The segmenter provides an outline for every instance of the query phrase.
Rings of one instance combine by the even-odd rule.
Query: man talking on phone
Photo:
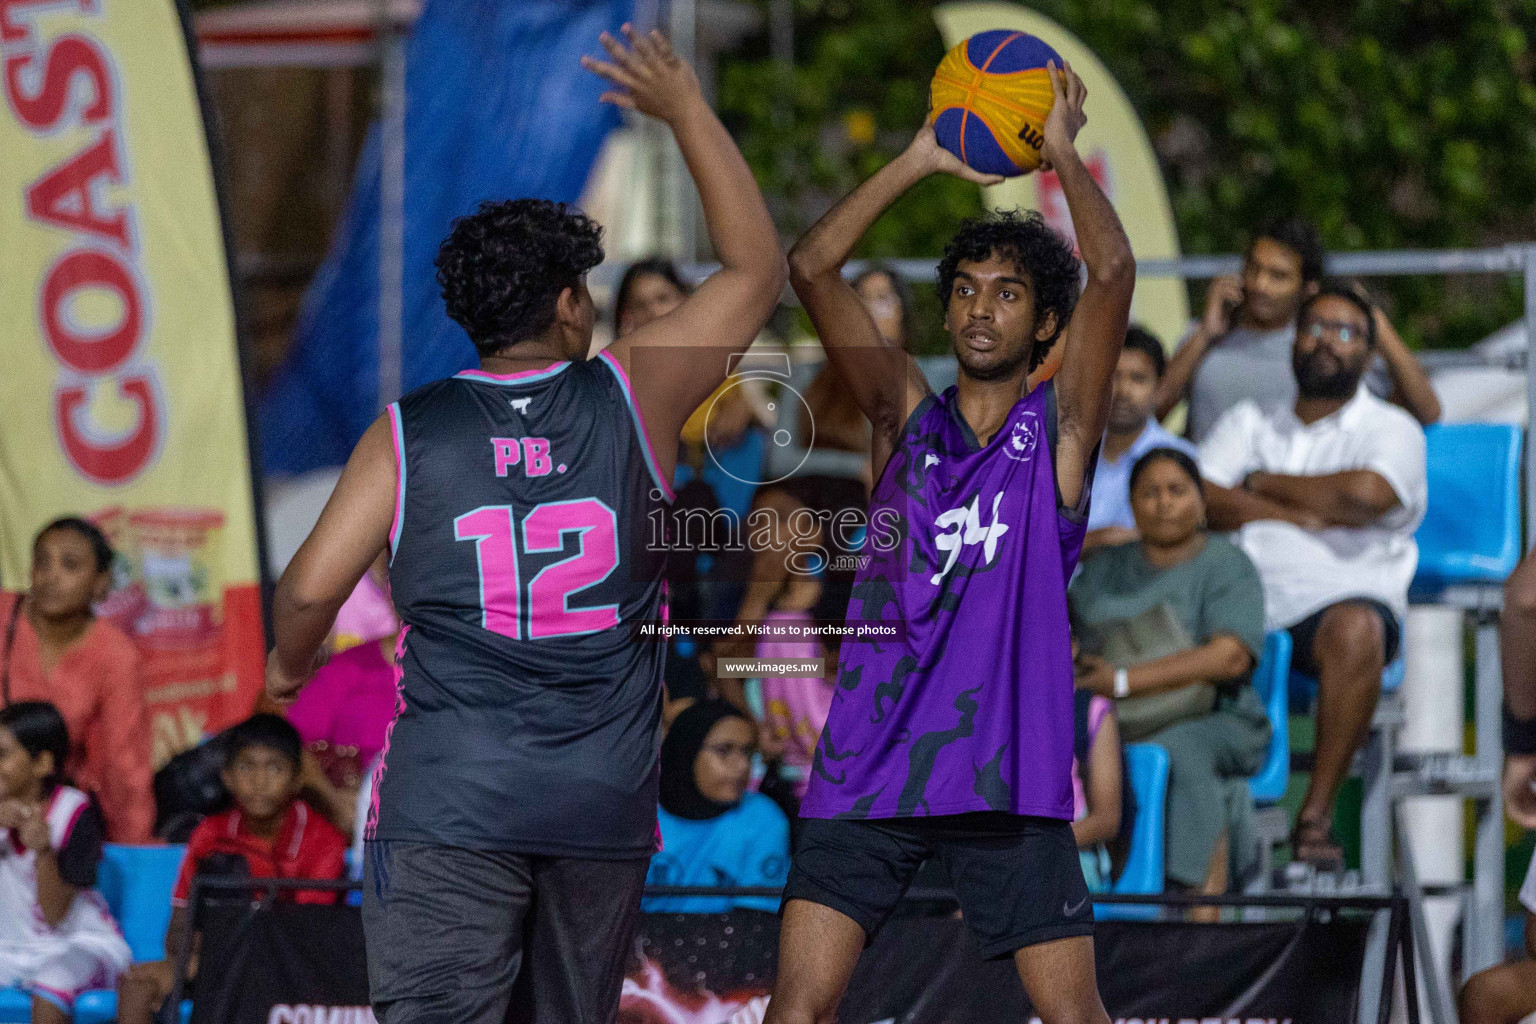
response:
[[[1306,220],[1291,218],[1270,223],[1255,236],[1246,253],[1241,273],[1215,279],[1208,288],[1204,312],[1171,360],[1156,393],[1155,415],[1161,420],[1182,400],[1188,398],[1187,437],[1198,446],[1225,411],[1243,400],[1253,400],[1265,412],[1292,406],[1296,398],[1291,362],[1297,312],[1304,299],[1316,292],[1322,281],[1325,253],[1316,228]],[[1425,426],[1439,418],[1440,407],[1422,367],[1378,307],[1372,306],[1378,353],[1364,379],[1371,392],[1404,408]]]

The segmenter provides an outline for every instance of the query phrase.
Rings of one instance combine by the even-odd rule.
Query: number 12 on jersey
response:
[[[617,520],[613,510],[595,497],[538,504],[521,520],[521,549],[526,555],[562,551],[566,533],[577,533],[578,552],[541,568],[526,584],[527,639],[544,639],[593,633],[619,625],[618,604],[571,608],[570,597],[607,579],[618,565]],[[482,627],[515,640],[524,639],[521,618],[523,590],[519,574],[517,532],[511,505],[483,506],[454,519],[455,540],[475,542],[480,586]]]

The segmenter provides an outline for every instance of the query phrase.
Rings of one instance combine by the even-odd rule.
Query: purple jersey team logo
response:
[[[1040,428],[1039,418],[1032,412],[1026,411],[1020,415],[1009,434],[1008,442],[1004,450],[1009,457],[1021,461],[1026,461],[1033,457],[1037,445]]]

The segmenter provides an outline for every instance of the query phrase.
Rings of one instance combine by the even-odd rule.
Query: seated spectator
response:
[[[682,440],[690,455],[687,463],[697,466],[707,432],[709,444],[718,450],[729,449],[740,443],[748,429],[766,413],[766,401],[759,385],[728,377],[700,406],[681,431]],[[622,337],[669,314],[687,298],[689,291],[673,261],[653,256],[633,263],[621,278],[615,297],[613,316],[615,337]]]
[[[1111,888],[1112,874],[1108,844],[1120,833],[1124,784],[1121,745],[1111,699],[1085,690],[1078,690],[1075,695],[1074,750],[1072,773],[1074,796],[1074,814],[1073,829],[1085,878],[1090,892],[1107,892]]]
[[[623,336],[672,312],[688,297],[688,289],[671,259],[652,257],[639,260],[629,266],[622,277],[615,295],[613,321],[615,337]]]
[[[230,811],[208,817],[190,837],[172,898],[173,911],[166,939],[166,959],[133,965],[119,983],[119,1024],[150,1024],[173,989],[175,960],[187,941],[193,942],[188,977],[196,975],[196,942],[188,903],[194,877],[200,873],[244,876],[256,879],[288,878],[330,880],[344,877],[346,842],[339,832],[298,797],[303,746],[297,730],[280,716],[259,713],[229,731],[228,761],[222,775],[236,805]],[[319,890],[283,890],[278,899],[299,903],[330,904],[337,902],[338,892]]]
[[[102,852],[104,825],[99,811],[85,794],[61,781],[69,752],[68,726],[56,708],[46,702],[22,701],[0,708],[0,827],[8,830],[0,848],[0,986],[16,986],[31,992],[33,1024],[54,1024],[72,1019],[75,999],[88,988],[112,984],[131,961],[131,952],[94,888]]]
[[[1143,455],[1132,469],[1129,489],[1140,540],[1103,549],[1090,558],[1069,588],[1069,607],[1080,646],[1078,687],[1120,699],[1181,692],[1187,702],[1138,721],[1127,704],[1120,735],[1163,746],[1170,755],[1165,856],[1167,878],[1173,888],[1218,895],[1256,868],[1258,850],[1246,780],[1261,767],[1272,729],[1250,678],[1263,644],[1263,591],[1251,560],[1225,539],[1207,534],[1199,473],[1194,461],[1180,449],[1160,448]],[[1128,634],[1144,652],[1162,652],[1139,662],[1112,662],[1103,657],[1112,645],[1128,650]],[[1151,731],[1136,736],[1133,724]],[[1147,716],[1147,701],[1135,710]]]
[[[763,712],[759,735],[766,756],[774,757],[792,771],[793,792],[797,800],[805,796],[816,746],[827,718],[833,697],[838,645],[825,643],[813,637],[790,639],[770,639],[765,637],[757,642],[755,657],[823,659],[824,675],[796,677],[768,676],[761,680]],[[811,609],[793,607],[794,593],[787,595],[789,606],[769,612],[763,624],[771,628],[793,626],[809,629],[817,624]],[[806,598],[813,601],[821,589],[820,581],[810,580]]]
[[[1137,539],[1129,492],[1129,478],[1132,467],[1144,453],[1159,447],[1175,448],[1193,456],[1197,450],[1192,444],[1164,429],[1152,415],[1156,390],[1167,364],[1162,344],[1144,328],[1133,324],[1129,329],[1111,381],[1113,388],[1108,425],[1093,478],[1088,528],[1083,547],[1084,557],[1096,549]]]
[[[297,730],[306,748],[302,774],[304,790],[326,818],[347,836],[353,834],[356,797],[366,769],[383,748],[388,727],[395,715],[398,701],[395,664],[395,638],[390,636],[344,650],[327,661],[284,714]]]
[[[1481,971],[1469,979],[1461,991],[1458,1003],[1458,1018],[1461,1024],[1514,1024],[1536,1012],[1536,857],[1533,857],[1519,894],[1523,910],[1525,959],[1507,963]]]
[[[739,456],[751,460],[752,429],[772,427],[772,405],[760,380],[733,375],[726,378],[695,410],[680,430],[673,523],[697,510],[705,523],[720,508],[731,508],[734,515],[741,515],[756,471],[722,473],[719,461]],[[739,598],[741,571],[721,571],[721,557],[730,557],[702,538],[670,545],[664,570],[674,620],[729,617],[729,610],[716,615],[720,607],[734,608]],[[626,270],[616,291],[612,317],[616,338],[629,334],[673,312],[690,293],[672,260],[653,257],[637,261]],[[692,655],[677,655],[670,644],[666,669],[668,688],[667,716],[673,715],[690,701],[704,695],[703,678]]]
[[[756,729],[750,720],[725,701],[711,700],[692,705],[678,716],[662,744],[659,823],[662,847],[652,860],[645,884],[731,887],[782,886],[787,877],[790,856],[788,819],[773,801],[760,793],[748,792]],[[641,908],[648,912],[721,913],[738,906],[774,912],[780,903],[777,897],[687,897],[646,897]]]
[[[1418,563],[1414,531],[1424,515],[1427,493],[1424,432],[1412,418],[1359,386],[1375,345],[1374,321],[1368,304],[1350,290],[1329,287],[1306,300],[1299,314],[1293,359],[1298,395],[1293,407],[1267,412],[1248,401],[1231,408],[1202,445],[1200,455],[1213,528],[1231,531],[1256,566],[1264,586],[1267,628],[1291,630],[1294,669],[1319,680],[1315,765],[1294,834],[1294,856],[1326,869],[1342,865],[1342,850],[1329,833],[1334,798],[1356,750],[1366,737],[1380,691],[1383,667],[1397,657],[1409,585]]]
[[[22,595],[0,595],[0,684],[4,701],[48,701],[63,715],[73,743],[63,774],[100,802],[108,842],[148,843],[155,820],[151,764],[151,733],[144,702],[141,663],[132,641],[113,625],[96,617],[92,605],[108,596],[114,553],[99,528],[82,518],[64,517],[45,526],[34,539],[29,593]]]
[[[1296,397],[1289,368],[1295,320],[1302,302],[1318,288],[1324,270],[1324,251],[1315,227],[1305,220],[1291,219],[1271,223],[1251,242],[1240,275],[1215,279],[1207,292],[1205,311],[1171,361],[1157,391],[1156,416],[1165,417],[1181,399],[1188,398],[1187,437],[1201,444],[1223,414],[1241,402],[1251,401],[1266,413],[1289,407]],[[1423,425],[1439,419],[1440,405],[1420,364],[1378,308],[1370,312],[1379,341],[1376,362],[1367,378],[1373,393],[1401,405]]]
[[[740,623],[759,623],[775,607],[781,607],[788,587],[813,585],[820,589],[810,601],[791,599],[802,607],[820,601],[837,609],[837,618],[843,618],[855,573],[848,558],[862,551],[862,534],[858,545],[849,544],[865,521],[871,483],[869,457],[871,426],[831,363],[824,364],[806,389],[797,429],[799,441],[817,451],[845,452],[860,455],[858,475],[837,475],[824,472],[795,473],[786,479],[758,489],[753,501],[753,514],[764,513],[775,517],[771,543],[753,551],[746,588],[735,614]],[[912,301],[910,290],[893,270],[878,264],[866,268],[851,284],[883,338],[905,345]],[[716,643],[717,654],[748,657],[753,645],[746,639]],[[817,578],[795,568],[807,564],[808,554],[820,550],[831,562]],[[721,695],[745,709],[737,690],[723,685]],[[800,522],[817,524],[813,530],[797,526]]]

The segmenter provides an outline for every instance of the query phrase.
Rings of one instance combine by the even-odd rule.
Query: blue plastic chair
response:
[[[1424,519],[1416,533],[1420,559],[1412,590],[1414,599],[1427,600],[1446,587],[1459,584],[1501,585],[1522,555],[1520,522],[1523,431],[1514,425],[1476,424],[1436,425],[1426,428],[1428,505]]]
[[[27,993],[15,988],[0,989],[0,1024],[29,1024],[31,1017],[31,996]]]
[[[106,844],[98,876],[98,889],[107,902],[137,962],[162,959],[171,913],[170,901],[185,850],[184,846],[134,846]]]
[[[1111,889],[1116,894],[1154,895],[1164,892],[1164,856],[1166,805],[1170,760],[1166,750],[1154,744],[1128,744],[1125,751],[1129,785],[1136,798],[1136,816],[1133,826],[1131,848],[1125,867]],[[1157,918],[1161,908],[1154,906],[1098,904],[1095,908],[1095,919],[1144,920]]]
[[[179,846],[132,846],[106,844],[98,874],[98,888],[120,928],[136,962],[162,959],[171,912],[170,901],[185,847]],[[117,998],[114,990],[94,990],[82,994],[75,1003],[75,1024],[107,1024],[117,1017]],[[31,1018],[31,996],[17,989],[0,989],[0,1024],[28,1024]],[[190,1019],[190,1001],[182,1005],[182,1021]]]
[[[117,995],[115,991],[107,990],[94,990],[83,994],[76,1000],[74,1024],[110,1024],[117,1019]],[[188,999],[182,1002],[179,1015],[181,1024],[186,1024],[190,1021],[192,1009],[192,1001]]]
[[[132,846],[109,844],[104,847],[103,858],[98,875],[98,889],[106,900],[137,962],[162,959],[165,951],[165,940],[172,910],[170,901],[185,850],[184,846]],[[113,990],[94,990],[80,995],[75,1004],[75,1024],[107,1024],[117,1017],[117,995]],[[182,1006],[182,1020],[189,1019],[190,1002]]]
[[[1263,704],[1272,728],[1272,736],[1264,764],[1248,783],[1254,802],[1261,805],[1275,804],[1284,797],[1288,784],[1290,769],[1289,720],[1289,685],[1292,639],[1288,632],[1282,630],[1266,634],[1264,648],[1251,680]]]
[[[1316,698],[1319,684],[1316,678],[1293,670],[1289,676],[1289,702],[1299,708],[1309,707]],[[1383,668],[1381,685],[1383,693],[1394,693],[1400,688],[1405,677],[1406,664],[1404,654],[1400,651],[1396,659]]]

